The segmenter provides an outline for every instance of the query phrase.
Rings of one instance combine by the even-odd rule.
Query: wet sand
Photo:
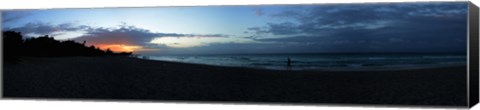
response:
[[[266,70],[246,68],[225,67],[146,60],[126,57],[65,57],[63,58],[23,58],[21,62],[15,63],[4,63],[3,68],[3,97],[8,98],[60,99],[140,100],[179,101],[227,101],[236,102],[303,103],[334,104],[377,104],[400,105],[430,105],[453,106],[466,106],[467,100],[466,95],[466,66],[455,66],[425,69],[373,71],[294,71]]]

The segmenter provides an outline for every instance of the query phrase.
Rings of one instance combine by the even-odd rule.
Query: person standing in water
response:
[[[288,56],[287,61],[287,70],[291,70],[291,64],[292,62],[290,58]]]

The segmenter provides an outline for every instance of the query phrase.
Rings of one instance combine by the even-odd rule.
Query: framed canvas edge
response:
[[[479,10],[478,6],[477,6],[470,1],[469,0],[468,7],[468,30],[467,34],[468,36],[468,50],[469,48],[467,55],[468,59],[467,74],[467,102],[469,107],[472,107],[478,103],[479,99]]]

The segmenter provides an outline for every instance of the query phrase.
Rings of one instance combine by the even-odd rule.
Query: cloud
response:
[[[313,48],[316,46],[330,47],[334,50],[354,51],[390,51],[387,49],[396,49],[399,51],[420,51],[424,50],[431,51],[466,51],[465,42],[453,42],[466,40],[466,23],[467,4],[463,2],[452,2],[448,3],[412,3],[390,4],[347,4],[325,5],[317,5],[303,6],[303,8],[293,8],[269,15],[273,19],[277,19],[277,22],[270,22],[263,26],[249,27],[246,32],[252,35],[252,39],[260,41],[279,42],[285,42],[302,44],[311,44],[311,46],[303,46],[306,48]]]
[[[67,36],[69,37],[62,39],[68,39],[73,40],[79,42],[83,42],[85,41],[87,45],[93,45],[98,46],[101,48],[109,48],[119,50],[132,50],[134,49],[151,50],[162,46],[151,46],[154,45],[161,45],[157,44],[151,43],[152,40],[164,37],[171,38],[205,39],[220,38],[224,38],[228,37],[227,35],[217,34],[189,34],[167,33],[163,33],[153,32],[147,29],[137,27],[124,23],[114,28],[97,27],[93,27],[85,25],[77,25],[74,23],[64,23],[55,25],[50,23],[37,22],[33,23],[28,23],[20,27],[5,29],[10,30],[22,32],[22,34],[26,35],[29,37],[35,37],[43,35],[49,35],[57,39],[58,38],[63,36]],[[77,35],[75,36],[70,36],[67,35]],[[76,34],[71,34],[76,32]]]
[[[77,26],[72,23],[64,23],[56,25],[50,23],[38,22],[30,22],[20,27],[10,28],[5,28],[5,30],[9,30],[18,31],[23,33],[28,37],[34,37],[42,35],[61,35],[65,33],[66,32],[78,31],[91,30],[92,28],[88,26],[82,25]],[[71,36],[74,37],[76,36]]]
[[[274,35],[290,35],[298,33],[299,33],[303,30],[300,30],[297,28],[294,27],[299,27],[295,24],[290,22],[285,22],[283,23],[267,23],[267,24],[269,28],[268,27],[268,32],[272,33]]]
[[[98,28],[92,29],[87,32],[82,36],[77,37],[72,40],[81,41],[87,41],[87,44],[94,44],[92,45],[101,44],[120,44],[139,45],[143,45],[155,37],[161,36],[162,35],[166,35],[175,36],[178,34],[164,34],[154,33],[144,29],[133,27],[121,27],[117,29],[103,28]]]
[[[176,47],[181,46],[186,44],[181,44],[175,43],[178,45],[172,45],[170,42],[167,47],[163,46],[156,46],[159,45],[166,45],[161,43],[162,41],[167,40],[163,38],[178,39],[207,39],[224,38],[229,36],[218,34],[210,34],[204,35],[188,34],[166,33],[162,33],[152,32],[149,30],[140,28],[133,26],[123,25],[118,28],[114,29],[110,28],[95,28],[90,30],[82,36],[72,39],[78,41],[87,41],[87,44],[92,45],[96,45],[106,48],[111,47],[120,48],[124,50],[131,50],[135,49],[138,51],[147,51],[168,48]],[[204,44],[200,45],[196,45],[192,44],[194,46],[203,46]],[[151,42],[155,40],[157,42]]]
[[[290,22],[278,23],[274,24],[268,24],[269,29],[272,34],[284,34],[286,35],[299,33],[318,34],[327,31],[331,31],[341,29],[370,29],[375,27],[379,28],[381,27],[401,25],[400,22],[417,22],[440,23],[440,21],[464,21],[466,13],[466,3],[449,3],[445,4],[439,3],[415,3],[413,4],[405,3],[403,4],[353,4],[329,5],[313,6],[309,8],[301,10],[289,10],[270,15],[275,18],[287,18],[291,20]],[[293,32],[288,29],[298,30]],[[286,30],[288,32],[277,32]],[[416,25],[408,25],[412,27]]]

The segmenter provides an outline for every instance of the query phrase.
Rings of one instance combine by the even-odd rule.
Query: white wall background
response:
[[[433,108],[425,107],[421,108],[415,107],[397,107],[375,106],[349,106],[327,105],[310,106],[304,105],[264,105],[236,104],[226,103],[222,104],[200,103],[160,102],[153,103],[147,102],[127,102],[123,101],[119,102],[101,101],[70,101],[48,100],[21,100],[17,99],[13,100],[9,99],[2,99],[0,102],[0,110],[18,109],[35,110],[39,110],[46,109],[50,110],[54,109],[65,110],[88,110],[92,109],[99,110],[108,110],[112,109],[117,110],[125,110],[136,109],[140,110],[147,109],[157,110],[161,109],[176,110],[245,110],[315,110],[323,109],[332,110],[343,110],[347,109],[358,110],[414,110],[437,109],[460,109],[458,108]],[[0,0],[0,10],[7,9],[38,9],[61,8],[84,8],[107,7],[133,7],[156,6],[181,6],[204,5],[243,5],[248,4],[252,5],[265,4],[294,4],[317,3],[354,3],[377,2],[404,2],[427,1],[433,1],[431,0],[341,0],[343,1],[335,0],[284,0],[280,1],[274,0],[167,0],[97,0],[17,0]],[[480,4],[480,0],[473,0],[472,2],[479,6]],[[478,105],[472,109],[475,110],[480,110],[480,105]],[[451,0],[433,0],[436,1],[453,1]],[[455,0],[458,1],[466,1],[464,0]]]

